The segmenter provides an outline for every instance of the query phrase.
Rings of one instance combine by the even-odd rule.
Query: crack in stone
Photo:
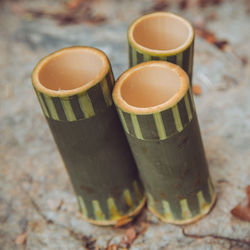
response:
[[[214,239],[228,241],[230,244],[231,245],[245,246],[250,247],[250,241],[248,241],[241,239],[237,239],[229,237],[222,236],[211,234],[202,235],[190,234],[185,232],[184,228],[182,228],[182,232],[183,236],[191,238],[199,239],[204,238],[212,238]]]
[[[76,240],[81,242],[82,246],[89,250],[95,249],[95,245],[96,239],[84,235],[80,233],[76,232],[70,228],[62,224],[56,223],[56,222],[52,220],[47,218],[41,210],[39,206],[35,201],[31,195],[25,190],[20,186],[24,194],[28,197],[30,201],[32,206],[35,210],[47,224],[53,224],[64,229],[68,231],[70,236]]]
[[[64,229],[68,231],[71,237],[72,237],[76,240],[81,242],[82,246],[86,248],[87,250],[91,250],[96,249],[95,242],[96,244],[96,239],[84,235],[73,230],[62,224],[56,223],[56,222],[52,220],[47,218],[47,217],[41,210],[39,206],[30,194],[25,190],[21,187],[21,189],[26,195],[29,199],[30,201],[32,206],[35,210],[47,224],[53,224]],[[237,239],[229,237],[221,236],[212,234],[200,235],[194,234],[190,234],[185,232],[184,228],[182,228],[182,233],[184,237],[195,238],[193,239],[212,238],[214,239],[228,241],[231,247],[234,245],[250,247],[250,241],[248,241],[241,239]]]
[[[233,183],[225,179],[219,179],[219,181],[218,179],[216,183],[219,185],[223,185],[226,184],[232,186],[230,187],[234,187],[240,190],[245,190],[245,187],[241,187],[240,185],[236,185]]]

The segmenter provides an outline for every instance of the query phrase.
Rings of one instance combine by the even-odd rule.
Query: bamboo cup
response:
[[[215,191],[210,177],[206,160],[196,113],[188,76],[179,66],[168,62],[160,61],[152,61],[139,64],[131,68],[121,75],[115,85],[113,92],[113,98],[139,170],[140,175],[147,193],[148,201],[148,208],[158,217],[163,221],[175,224],[184,224],[193,222],[202,217],[209,212],[215,201]]]
[[[192,81],[193,61],[194,43],[194,30],[191,24],[186,19],[174,14],[166,12],[156,12],[151,14],[145,15],[135,20],[130,26],[128,30],[129,63],[130,68],[131,67],[142,62],[153,60],[159,60],[168,61],[178,65],[186,71],[190,78],[190,84]]]
[[[41,106],[64,162],[77,196],[80,210],[84,218],[90,222],[99,225],[110,225],[129,222],[142,208],[145,202],[143,187],[140,182],[134,161],[112,100],[111,92],[114,84],[113,76],[109,61],[104,53],[96,49],[88,47],[73,47],[60,50],[42,59],[35,68],[32,75],[33,86],[38,97]]]

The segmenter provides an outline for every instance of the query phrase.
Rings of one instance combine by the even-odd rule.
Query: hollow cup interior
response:
[[[178,66],[169,62],[159,61],[150,61],[135,66],[123,73],[116,83],[113,93],[114,100],[117,106],[126,112],[137,114],[147,114],[163,110],[175,104],[182,97],[183,97],[189,86],[189,82],[187,74]]]
[[[173,96],[177,93],[180,87],[180,80],[177,74],[173,71],[167,70],[161,67],[157,66],[152,66],[150,67],[146,67],[136,71],[129,76],[125,81],[121,89],[121,96],[129,105],[137,107],[142,108],[152,107],[166,102]]]
[[[44,92],[52,93],[56,91],[63,91],[69,93],[79,88],[83,88],[91,83],[96,83],[100,77],[104,77],[105,72],[108,70],[108,64],[107,59],[103,52],[100,51],[93,48],[83,47],[72,47],[70,48],[62,49],[46,57],[40,61],[34,71],[32,77],[34,85]]]
[[[157,50],[162,51],[166,51],[180,49],[191,41],[193,35],[193,31],[192,27],[190,23],[184,19],[174,14],[166,13],[158,12],[160,13],[155,13],[144,16],[136,21],[130,28],[129,35],[133,42],[138,45],[144,47],[144,49]]]

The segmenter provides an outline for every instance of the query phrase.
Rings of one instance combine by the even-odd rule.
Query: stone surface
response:
[[[126,30],[130,22],[152,6],[152,1],[110,1],[95,1],[96,11],[108,17],[107,23],[97,25],[82,24],[63,26],[58,26],[56,21],[45,17],[35,19],[22,12],[22,8],[47,9],[52,12],[63,10],[63,1],[11,1],[1,1],[0,20],[0,136],[0,249],[99,249],[104,249],[112,245],[119,245],[126,236],[126,230],[131,227],[137,228],[138,236],[131,246],[133,250],[150,249],[216,249],[250,249],[250,224],[233,217],[229,212],[245,196],[245,187],[250,184],[250,93],[249,88],[250,62],[250,19],[248,11],[249,1],[224,1],[221,5],[209,6],[205,8],[192,7],[181,11],[175,2],[170,5],[168,10],[176,12],[186,17],[195,24],[204,23],[219,39],[228,39],[229,45],[225,51],[221,51],[201,38],[196,38],[195,53],[194,83],[199,84],[203,93],[195,99],[211,174],[217,189],[218,200],[212,212],[202,220],[192,225],[181,227],[165,224],[159,221],[146,210],[142,214],[134,223],[120,229],[96,227],[82,220],[77,211],[76,200],[64,167],[31,86],[30,75],[34,66],[40,58],[55,50],[66,46],[79,45],[89,45],[104,50],[110,58],[116,77],[127,68],[127,55]],[[27,239],[21,244],[16,244],[15,239],[27,231]],[[212,15],[216,18],[208,19]]]

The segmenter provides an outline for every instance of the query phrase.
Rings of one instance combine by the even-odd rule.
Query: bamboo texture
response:
[[[171,16],[183,19],[186,22],[192,27],[192,26],[187,20],[172,13],[155,12],[151,14],[145,15],[139,18],[132,22],[128,30],[128,46],[129,68],[143,62],[159,60],[163,61],[167,61],[176,64],[182,68],[188,75],[190,79],[190,83],[192,84],[193,65],[194,49],[194,45],[195,37],[193,28],[191,28],[192,38],[187,46],[181,49],[177,49],[174,53],[170,51],[165,50],[161,51],[153,50],[148,50],[148,48],[139,45],[132,37],[133,31],[132,31],[137,24],[139,22],[143,19],[148,18],[153,18],[159,16]],[[167,29],[162,24],[162,30]]]
[[[108,59],[106,58],[108,69],[102,79],[84,91],[73,95],[53,96],[40,90],[34,80],[34,74],[38,74],[35,69],[33,73],[33,85],[39,101],[53,136],[66,167],[76,194],[80,211],[85,219],[92,223],[99,225],[112,225],[122,221],[125,223],[130,221],[132,217],[139,213],[145,203],[144,190],[138,177],[137,169],[113,103],[111,94],[114,84],[113,74]],[[87,47],[75,47],[85,50],[94,50],[106,57],[103,52]],[[64,49],[67,50],[74,50],[74,47]]]
[[[179,100],[168,108],[151,113],[145,114],[131,110],[131,113],[122,105],[117,94],[123,83],[119,84],[120,78],[116,84],[113,96],[122,123],[139,170],[140,175],[147,193],[148,203],[148,208],[158,217],[166,222],[176,224],[185,224],[193,222],[202,217],[209,212],[215,201],[215,190],[210,177],[204,150],[194,102],[191,89],[189,85]],[[128,73],[148,65],[156,64],[158,62],[152,61],[134,67],[127,71]],[[179,72],[185,73],[179,66]],[[185,80],[188,81],[187,75]]]

